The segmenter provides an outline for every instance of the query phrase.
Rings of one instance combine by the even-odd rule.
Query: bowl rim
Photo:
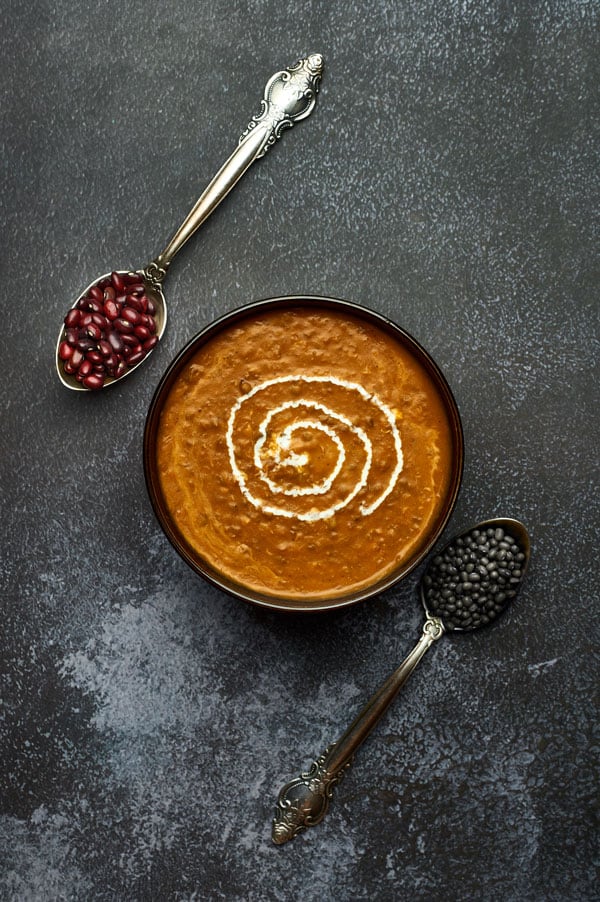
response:
[[[147,412],[143,437],[143,465],[146,487],[154,513],[163,532],[175,550],[194,572],[209,583],[236,598],[260,607],[293,613],[329,611],[350,606],[378,595],[400,582],[421,563],[441,536],[455,507],[462,481],[464,466],[464,434],[457,402],[443,373],[429,352],[409,333],[383,314],[351,301],[325,296],[302,294],[294,294],[256,300],[233,309],[207,324],[187,342],[169,363],[155,390]],[[255,591],[226,577],[200,558],[189,546],[176,528],[168,511],[161,492],[155,453],[157,433],[164,403],[183,368],[202,346],[224,329],[259,312],[303,306],[307,304],[344,312],[375,325],[407,346],[432,379],[444,404],[450,427],[454,449],[454,463],[447,497],[434,529],[416,555],[381,579],[355,592],[331,598],[315,599],[308,597],[284,598]]]

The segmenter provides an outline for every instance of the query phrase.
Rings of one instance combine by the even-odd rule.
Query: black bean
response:
[[[429,610],[442,618],[447,628],[471,629],[492,621],[506,606],[510,598],[514,596],[522,574],[521,564],[525,557],[516,540],[502,529],[489,527],[484,530],[475,529],[470,533],[459,537],[448,547],[434,557],[432,567],[422,580]]]

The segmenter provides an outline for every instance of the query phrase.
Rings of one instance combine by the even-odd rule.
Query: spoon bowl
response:
[[[167,304],[161,284],[153,281],[148,277],[145,270],[132,271],[128,270],[116,270],[117,275],[124,279],[136,276],[138,280],[144,287],[144,294],[154,302],[155,310],[154,318],[156,326],[155,334],[160,342],[165,331],[167,323]],[[81,382],[77,380],[75,373],[70,373],[65,367],[65,361],[61,357],[61,347],[67,339],[67,328],[64,324],[59,333],[56,345],[55,357],[57,374],[60,380],[65,387],[73,390],[86,392],[91,390]],[[111,281],[114,272],[102,275],[87,286],[73,304],[70,310],[76,309],[88,298],[91,289],[98,288]],[[152,351],[150,349],[139,362],[128,366],[121,376],[111,375],[106,376],[102,387],[106,387],[129,375],[145,361]]]
[[[420,583],[421,600],[428,618],[440,618],[446,632],[467,632],[491,624],[507,607],[516,594],[528,567],[531,551],[530,538],[524,525],[514,518],[495,518],[478,523],[451,540],[435,555]]]
[[[95,279],[77,299],[68,312],[58,337],[55,360],[58,377],[66,388],[81,391],[97,390],[108,386],[131,374],[147,358],[166,328],[167,308],[162,285],[173,258],[209,215],[213,212],[255,160],[261,158],[280,137],[284,129],[307,117],[314,108],[324,67],[323,56],[314,52],[290,68],[275,73],[266,84],[263,94],[261,113],[254,116],[241,136],[237,147],[212,180],[163,251],[143,269],[136,272],[115,271]],[[127,353],[118,349],[122,342],[119,335],[133,333],[136,325],[135,314],[125,310],[124,316],[131,316],[120,329],[114,324],[128,303],[124,300],[108,319],[102,311],[94,310],[95,315],[107,321],[70,325],[69,319],[78,320],[71,311],[84,305],[102,304],[100,299],[89,298],[89,294],[108,285],[115,275],[120,279],[134,278],[146,298],[150,300],[156,311],[153,322],[138,324],[153,337],[126,344],[131,350]]]

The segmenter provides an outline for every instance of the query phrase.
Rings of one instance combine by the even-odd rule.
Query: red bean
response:
[[[111,275],[111,280],[113,285],[115,289],[118,293],[122,293],[124,290],[125,284],[123,279],[119,273],[115,271]]]
[[[105,359],[105,367],[109,373],[113,374],[118,364],[119,360],[118,356],[113,353]]]
[[[84,297],[78,301],[77,306],[80,310],[85,311],[88,313],[96,313],[101,312],[102,308],[102,304],[95,300],[88,297]]]
[[[125,319],[120,317],[115,320],[113,324],[115,329],[119,332],[124,334],[127,333],[131,333],[133,330],[133,324]]]
[[[93,363],[89,360],[83,360],[78,369],[79,374],[84,377],[92,373],[93,369]]]
[[[104,303],[103,312],[109,321],[114,321],[119,315],[119,310],[117,304],[112,300],[108,300]]]
[[[103,297],[104,301],[112,300],[114,301],[116,294],[113,287],[109,284],[104,290]]]
[[[109,341],[103,339],[99,341],[99,350],[103,357],[108,358],[113,354],[113,350]]]
[[[81,315],[81,311],[76,307],[70,309],[65,318],[64,322],[67,327],[73,327],[78,325]]]
[[[65,336],[66,340],[69,344],[74,345],[77,343],[79,336],[79,330],[74,328],[70,328],[66,330]]]
[[[136,342],[136,344],[132,345],[128,345],[124,348],[123,355],[126,361],[130,359],[132,355],[134,355],[138,353],[142,350],[142,346],[140,342]]]
[[[126,346],[131,347],[136,345],[139,343],[139,339],[132,333],[130,334],[122,334],[121,337],[123,342],[123,346],[126,347]]]
[[[128,361],[129,367],[133,367],[143,360],[147,354],[144,350],[140,350],[140,351],[130,356]]]
[[[156,312],[156,306],[154,302],[151,298],[147,298],[147,310],[146,312],[151,315],[154,316]]]
[[[94,364],[99,364],[103,363],[103,356],[100,351],[94,349],[90,349],[90,350],[86,352],[86,359],[90,361]]]
[[[104,377],[98,374],[93,373],[83,379],[83,385],[87,388],[93,390],[97,390],[102,388],[104,384]]]
[[[102,331],[99,326],[92,322],[87,326],[86,331],[88,336],[96,341],[99,341],[102,335]]]
[[[72,358],[64,362],[63,365],[64,371],[69,375],[74,375],[77,371],[77,366],[73,362]]]
[[[104,293],[102,289],[98,286],[93,286],[89,291],[89,296],[96,301],[101,303],[104,299]]]
[[[107,339],[113,351],[118,353],[122,351],[124,346],[123,338],[117,331],[112,331],[107,334]]]
[[[127,369],[127,365],[124,360],[120,359],[118,363],[115,372],[115,378],[119,378],[121,376],[125,373]]]
[[[69,362],[77,369],[80,365],[84,359],[83,353],[79,349],[75,348],[73,352],[72,356]]]
[[[144,325],[136,325],[134,328],[134,333],[139,339],[143,341],[147,340],[150,336],[150,330]]]
[[[145,313],[143,301],[145,296],[132,295],[128,295],[126,299],[126,303],[128,307],[132,308],[139,313]]]
[[[121,317],[134,325],[140,324],[141,320],[141,316],[139,312],[133,308],[128,306],[124,306],[121,312]]]
[[[93,322],[92,317],[92,313],[88,312],[81,316],[79,325],[80,329],[84,329]]]
[[[144,340],[142,347],[146,354],[155,347],[159,340],[157,335],[153,335],[145,341]]]
[[[101,314],[93,313],[92,316],[92,321],[97,325],[103,330],[110,328],[110,323],[106,316]]]
[[[59,356],[61,360],[65,361],[69,360],[72,356],[74,350],[71,344],[66,341],[62,341],[59,346]]]

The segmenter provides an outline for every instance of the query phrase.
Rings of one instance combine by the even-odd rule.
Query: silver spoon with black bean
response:
[[[352,762],[355,752],[376,725],[429,647],[446,633],[471,631],[492,623],[504,612],[519,590],[529,562],[531,547],[529,536],[523,524],[512,518],[495,518],[478,524],[452,539],[431,561],[421,581],[420,592],[426,616],[421,637],[414,648],[400,666],[377,691],[339,740],[328,748],[312,765],[309,771],[290,781],[280,790],[272,831],[272,840],[279,845],[291,840],[306,828],[320,823],[328,811],[333,789]]]

